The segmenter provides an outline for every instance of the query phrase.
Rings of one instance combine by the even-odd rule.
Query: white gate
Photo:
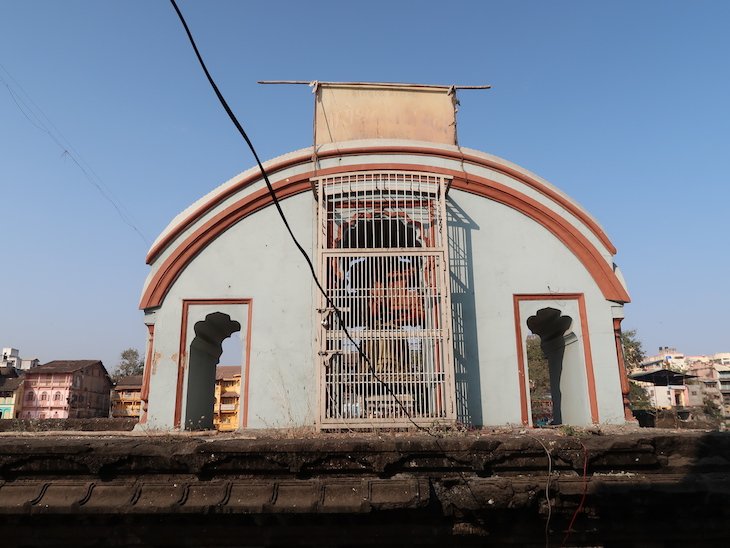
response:
[[[318,311],[321,319],[319,334],[319,420],[321,428],[409,427],[414,422],[423,425],[455,421],[454,389],[445,205],[447,178],[438,175],[402,172],[359,172],[315,179],[318,191],[318,246],[319,276],[330,302],[320,295]]]

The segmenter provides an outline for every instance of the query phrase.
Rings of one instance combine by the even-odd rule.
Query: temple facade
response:
[[[140,427],[167,429],[205,429],[213,427],[216,371],[224,339],[237,336],[241,342],[238,428],[286,428],[310,426],[322,429],[408,427],[414,425],[594,424],[626,421],[628,388],[619,339],[623,308],[630,296],[613,258],[617,251],[599,224],[582,207],[544,179],[509,161],[459,145],[456,137],[455,92],[451,86],[316,83],[315,144],[263,164],[291,230],[311,260],[311,267],[293,244],[258,168],[250,169],[207,194],[174,219],[154,243],[146,258],[150,268],[140,303],[148,330]],[[528,337],[539,338],[537,363],[528,348]]]

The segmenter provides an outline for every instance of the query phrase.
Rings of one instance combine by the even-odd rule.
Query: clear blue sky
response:
[[[574,198],[598,219],[620,251],[617,257],[633,298],[623,327],[636,328],[648,351],[671,344],[688,353],[730,352],[730,247],[728,240],[730,129],[730,1],[613,1],[335,2],[191,2],[179,2],[213,75],[265,159],[311,144],[312,98],[307,87],[257,86],[258,79],[350,80],[436,83],[493,84],[493,91],[460,93],[459,136],[461,144],[501,156],[540,174]],[[222,182],[253,165],[253,159],[218,104],[201,71],[168,1],[4,1],[0,3],[0,65],[0,74],[22,98],[18,82],[86,162],[150,242],[180,210]],[[112,370],[125,347],[144,348],[145,332],[137,303],[148,268],[143,260],[148,246],[121,218],[58,145],[25,118],[5,85],[0,81],[0,203],[2,207],[0,291],[0,346],[17,346],[24,357],[38,356],[43,362],[54,359],[99,358]]]

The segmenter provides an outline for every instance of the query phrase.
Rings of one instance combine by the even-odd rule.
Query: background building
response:
[[[23,378],[14,367],[8,366],[4,366],[0,368],[0,419],[10,419],[18,417],[22,400],[23,388]]]
[[[726,418],[730,418],[730,366],[726,365],[716,365],[715,368],[717,372],[719,387],[722,397],[722,403],[724,415]]]
[[[50,362],[27,371],[24,377],[24,391],[21,418],[39,419],[54,418],[75,418],[108,417],[112,382],[101,361],[97,360],[62,360]]]
[[[690,405],[695,406],[700,406],[704,405],[706,398],[714,403],[721,409],[723,405],[719,382],[719,377],[716,364],[711,363],[707,357],[700,356],[698,357],[688,357],[689,366],[686,372],[697,377],[689,385]]]
[[[239,402],[241,386],[241,366],[218,366],[216,369],[216,377],[214,411],[214,427],[220,431],[229,431],[236,430],[239,425]]]
[[[721,412],[724,418],[730,418],[730,364],[730,353],[718,353],[710,355],[689,356],[671,347],[660,347],[658,355],[647,358],[642,362],[640,375],[662,370],[688,374],[695,378],[686,378],[682,375],[674,375],[682,382],[667,386],[654,386],[643,383],[649,394],[652,404],[659,408],[681,407],[688,406],[699,407],[716,406]]]
[[[2,349],[2,359],[0,362],[0,367],[13,367],[19,370],[28,370],[39,365],[40,361],[36,358],[26,359],[22,359],[19,354],[19,350],[14,348],[7,347]]]
[[[112,390],[111,399],[111,414],[113,418],[139,418],[141,410],[141,401],[142,375],[133,375],[120,378]]]
[[[0,367],[12,367],[20,370],[21,364],[21,359],[19,355],[19,350],[14,348],[7,347],[2,349],[2,360],[0,363]]]
[[[40,360],[36,358],[30,358],[28,359],[22,359],[20,365],[20,369],[26,371],[31,369],[40,365]]]
[[[678,371],[685,372],[689,366],[684,354],[680,352],[675,348],[666,346],[664,347],[660,347],[657,354],[646,358],[641,362],[641,367],[645,369],[650,369],[656,367],[666,367]]]

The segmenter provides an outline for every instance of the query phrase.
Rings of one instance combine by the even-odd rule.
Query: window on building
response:
[[[450,287],[446,273],[448,264],[445,199],[446,180],[438,175],[391,172],[373,172],[332,176],[316,180],[320,198],[318,214],[318,259],[321,277],[329,300],[320,297],[318,308],[321,318],[319,354],[324,357],[320,365],[322,403],[320,410],[322,423],[331,424],[408,424],[407,417],[415,416],[424,423],[451,418],[452,408],[446,403],[453,394],[453,376],[449,369],[451,320]]]
[[[46,401],[48,398],[48,396],[46,392],[43,392],[41,395],[41,401]]]
[[[60,392],[56,392],[54,395],[54,401],[60,401],[62,397],[62,396]]]
[[[33,400],[35,396],[34,392],[31,391],[27,393],[26,398],[27,401],[31,401]]]

